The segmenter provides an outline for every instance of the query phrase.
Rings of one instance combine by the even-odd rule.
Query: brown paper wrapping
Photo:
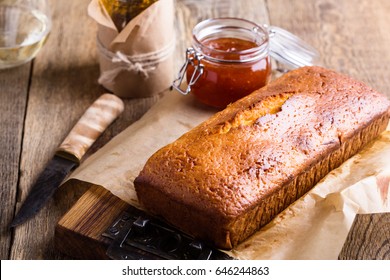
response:
[[[174,77],[173,52],[175,47],[174,14],[173,0],[160,0],[156,2],[128,23],[119,34],[116,28],[110,17],[100,4],[98,0],[92,0],[88,7],[88,14],[98,23],[97,44],[99,57],[100,75],[98,82],[107,89],[119,96],[125,98],[130,98],[149,97],[160,93],[167,89],[171,84]]]
[[[345,240],[355,215],[359,213],[390,212],[389,196],[390,164],[390,125],[387,131],[362,151],[347,161],[343,165],[331,172],[309,192],[285,210],[253,236],[233,250],[226,252],[232,256],[239,259],[337,259],[339,253]],[[100,150],[89,158],[72,174],[72,178],[103,186],[122,199],[132,205],[142,209],[138,202],[134,188],[133,181],[149,157],[159,148],[173,141],[190,129],[211,116],[215,111],[196,104],[191,96],[183,96],[175,92],[168,93],[139,120],[113,139]]]

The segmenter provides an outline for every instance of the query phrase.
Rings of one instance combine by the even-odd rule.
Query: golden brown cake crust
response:
[[[150,212],[160,216],[187,233],[210,242],[221,248],[232,248],[256,231],[303,194],[331,170],[339,165],[384,130],[388,122],[390,104],[387,98],[363,84],[343,75],[320,67],[305,67],[290,72],[267,86],[232,104],[178,139],[155,153],[148,161],[134,183],[139,199]]]

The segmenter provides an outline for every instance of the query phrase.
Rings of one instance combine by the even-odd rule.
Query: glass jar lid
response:
[[[268,31],[270,39],[270,45],[269,52],[270,56],[279,62],[289,66],[295,68],[306,66],[310,66],[318,64],[320,55],[316,49],[311,46],[295,35],[291,33],[284,29],[275,26],[271,26],[263,25]]]

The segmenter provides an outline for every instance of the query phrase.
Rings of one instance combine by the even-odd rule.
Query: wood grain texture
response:
[[[339,255],[339,259],[346,260],[390,260],[390,213],[380,213],[378,214],[358,214],[355,218],[344,245]]]
[[[102,92],[96,81],[99,72],[98,68],[94,42],[96,29],[94,23],[86,16],[86,8],[89,1],[50,1],[53,11],[53,27],[46,44],[35,60],[32,75],[25,123],[24,138],[22,150],[20,167],[21,173],[19,179],[17,209],[25,198],[33,183],[48,161],[54,154],[55,150],[65,137],[76,122],[87,108]],[[52,246],[54,230],[53,226],[58,219],[75,200],[70,197],[60,199],[55,196],[37,216],[14,230],[14,240],[11,252],[10,259],[55,259],[57,255]]]
[[[390,41],[388,34],[390,23],[390,17],[386,16],[390,11],[390,2],[386,0],[361,1],[339,0],[297,1],[271,0],[267,2],[271,24],[287,29],[305,40],[320,52],[322,65],[353,77],[366,83],[372,87],[390,97],[390,84],[387,78],[390,71],[390,65],[383,61],[389,61],[390,55],[388,48]]]
[[[58,250],[65,253],[70,256],[82,259],[107,259],[106,252],[109,242],[101,235],[128,206],[125,202],[114,196],[107,190],[99,186],[92,186],[86,192],[69,211],[68,213],[61,218],[56,229],[55,245]],[[79,185],[84,182],[73,181],[68,181],[67,185],[72,184]]]
[[[28,96],[29,79],[31,63],[15,69],[0,70],[0,83],[1,87],[0,96],[0,150],[0,179],[1,183],[0,200],[0,241],[0,259],[8,259],[11,246],[12,233],[8,227],[14,216],[14,205],[19,175],[20,154],[21,150],[25,112]]]

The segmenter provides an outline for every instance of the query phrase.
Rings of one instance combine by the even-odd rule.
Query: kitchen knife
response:
[[[31,190],[10,226],[14,227],[24,222],[35,215],[45,204],[54,193],[71,170],[78,166],[83,156],[95,141],[103,132],[124,110],[124,105],[122,100],[115,95],[106,93],[102,95],[89,107],[64,140],[57,150],[54,156],[40,175]]]

